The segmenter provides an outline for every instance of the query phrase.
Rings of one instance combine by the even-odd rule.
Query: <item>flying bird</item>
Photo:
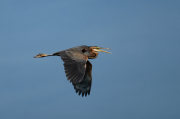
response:
[[[105,48],[94,46],[87,46],[83,45],[83,46],[74,47],[69,49],[57,52],[53,54],[43,54],[41,53],[33,57],[35,58],[39,58],[51,56],[60,56],[64,63],[64,67],[67,79],[73,84],[74,88],[79,95],[83,94],[82,95],[82,98],[85,94],[85,96],[90,95],[91,86],[92,82],[92,77],[91,73],[92,69],[92,64],[87,60],[89,59],[93,59],[97,58],[98,54],[98,52],[100,52],[111,53],[100,49],[108,49],[110,48]]]

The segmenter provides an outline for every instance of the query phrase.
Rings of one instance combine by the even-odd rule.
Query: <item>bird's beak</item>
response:
[[[99,50],[102,49],[111,49],[109,48],[104,48],[100,47],[96,47],[92,49],[95,51],[100,52],[110,53],[111,55],[111,52],[103,51],[105,50]]]

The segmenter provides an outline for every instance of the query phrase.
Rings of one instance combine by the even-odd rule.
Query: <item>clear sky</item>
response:
[[[1,0],[0,3],[0,102],[0,119],[73,119],[180,119],[180,0],[81,0]],[[62,50],[81,45],[107,47],[111,48],[112,54],[100,53],[97,59],[90,60],[93,66],[92,74],[93,76],[91,95],[83,98],[77,95],[72,85],[67,80],[65,74],[62,60],[58,57],[51,57],[35,59],[33,56],[39,53],[51,54]]]

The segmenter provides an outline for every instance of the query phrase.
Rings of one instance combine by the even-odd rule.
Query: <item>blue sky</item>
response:
[[[0,118],[3,119],[56,119],[60,118],[67,119],[71,118],[88,119],[107,119],[111,118],[132,119],[176,119],[180,118],[180,94],[180,52],[180,13],[179,0],[153,0],[155,1],[131,0],[121,1],[115,0],[111,1],[107,0],[93,0],[89,1],[79,0],[54,0],[50,1],[46,0],[25,0],[1,0],[0,3],[0,54],[0,96]],[[93,76],[91,95],[83,98],[77,95],[72,85],[67,81],[64,70],[63,63],[59,57],[52,57],[37,59],[32,57],[39,53],[45,53],[49,54],[80,45],[107,47],[111,48],[112,54],[100,53],[97,59],[90,60],[93,66],[92,74]]]

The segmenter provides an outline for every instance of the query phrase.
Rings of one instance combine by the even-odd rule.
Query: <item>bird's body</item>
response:
[[[70,82],[72,82],[73,85],[75,90],[76,90],[76,93],[79,93],[79,96],[82,92],[82,96],[86,96],[90,94],[91,87],[92,81],[92,77],[91,73],[92,69],[92,64],[87,60],[89,59],[93,59],[97,57],[98,56],[98,52],[103,52],[110,53],[99,49],[110,49],[108,48],[104,48],[93,46],[79,46],[77,47],[71,48],[66,50],[57,52],[53,54],[48,55],[46,54],[39,54],[35,56],[35,58],[51,56],[60,56],[64,63],[64,67],[66,75],[66,76]]]

